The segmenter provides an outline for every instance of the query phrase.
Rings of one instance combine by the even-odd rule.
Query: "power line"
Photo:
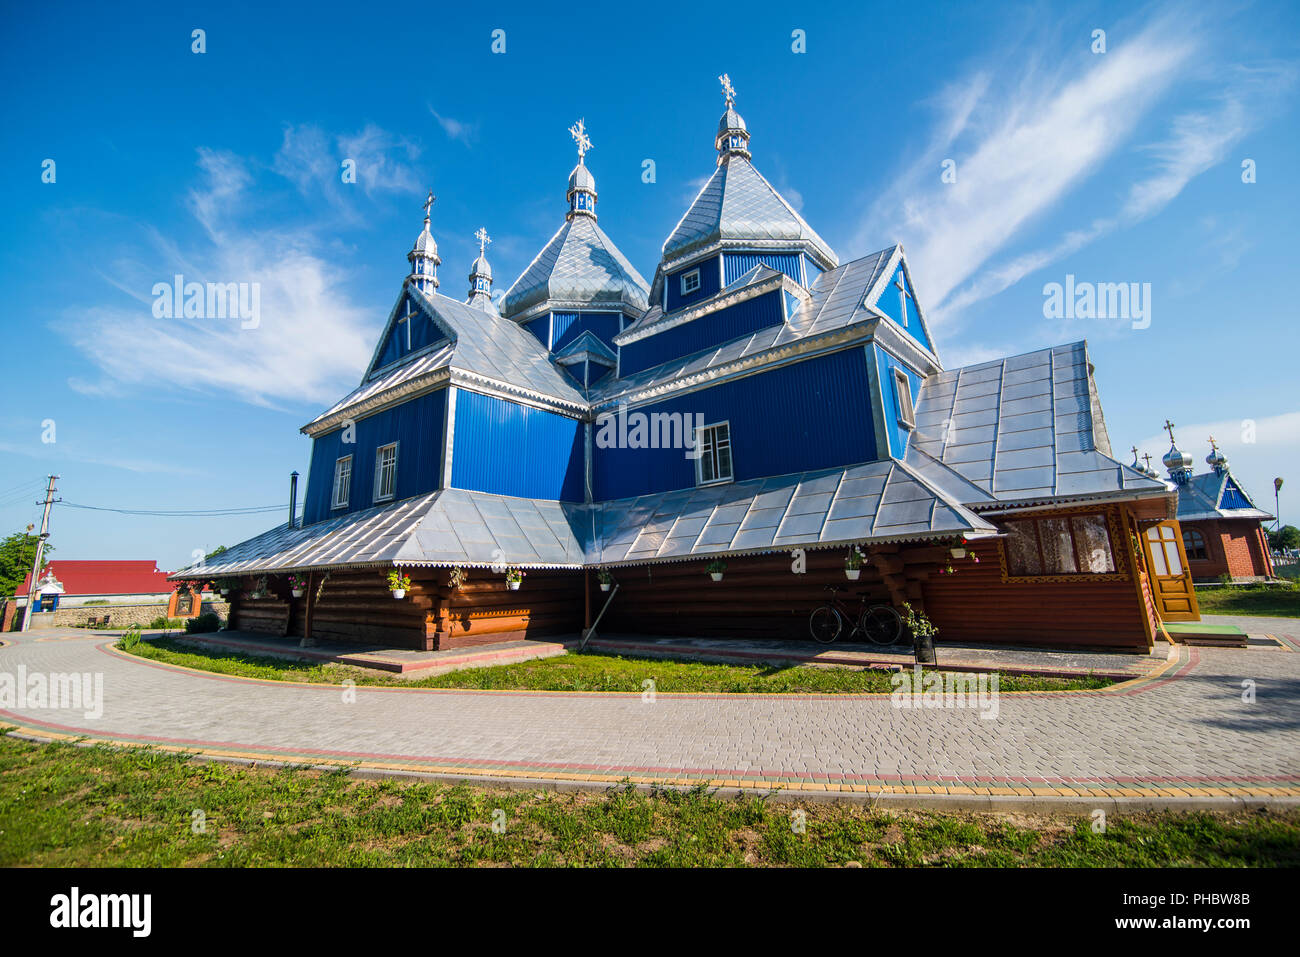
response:
[[[130,509],[87,505],[63,501],[63,505],[74,508],[110,512],[128,515],[162,517],[218,517],[264,513],[284,510],[288,505],[228,508],[220,509]]]

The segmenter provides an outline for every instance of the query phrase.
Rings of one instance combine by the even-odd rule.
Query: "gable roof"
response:
[[[1212,472],[1191,476],[1185,484],[1174,484],[1178,497],[1178,509],[1177,516],[1180,521],[1191,521],[1217,518],[1234,519],[1272,520],[1274,516],[1256,507],[1253,500],[1230,472],[1226,470],[1221,474]]]
[[[381,341],[386,338],[406,297],[443,330],[450,342],[410,353],[394,366],[374,371],[359,387],[303,427],[302,431],[313,435],[332,427],[342,418],[363,414],[445,381],[481,386],[525,398],[551,400],[576,412],[587,408],[584,397],[551,362],[546,348],[528,331],[514,322],[438,293],[428,294],[408,286],[394,306]]]
[[[506,293],[502,309],[504,315],[517,321],[550,307],[562,308],[602,307],[641,313],[648,307],[649,287],[645,280],[591,217],[579,215],[566,221]]]
[[[943,372],[926,380],[917,403],[916,426],[909,445],[956,473],[1000,506],[1097,497],[1170,494],[1165,483],[1145,476],[1112,458],[1085,344],[1083,341]],[[962,495],[962,500],[976,508],[994,503]]]
[[[167,593],[175,589],[167,580],[167,572],[159,570],[155,561],[73,560],[51,559],[40,577],[51,571],[64,588],[64,596],[126,595]],[[30,593],[30,571],[16,593],[22,597]]]
[[[722,160],[665,242],[663,248],[663,261],[668,263],[715,244],[744,241],[759,245],[802,245],[825,269],[838,265],[837,258],[829,246],[798,213],[753,166],[749,159],[737,154],[728,154]]]

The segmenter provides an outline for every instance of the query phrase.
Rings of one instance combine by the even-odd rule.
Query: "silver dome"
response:
[[[717,134],[719,137],[728,132],[737,131],[747,133],[747,127],[743,118],[733,107],[728,107],[720,119]]]
[[[596,186],[594,177],[584,163],[579,163],[571,172],[568,182],[568,189],[566,195],[571,196],[574,191],[581,189],[596,194]]]
[[[1176,471],[1189,470],[1193,467],[1193,460],[1191,455],[1182,451],[1171,445],[1170,449],[1164,456],[1162,460],[1167,469],[1172,472]]]
[[[492,278],[492,270],[490,265],[482,253],[473,262],[469,276],[471,280],[477,276],[482,276],[488,278]]]

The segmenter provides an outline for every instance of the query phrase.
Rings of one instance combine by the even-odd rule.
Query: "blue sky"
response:
[[[1271,506],[1271,478],[1286,475],[1282,517],[1300,525],[1300,426],[1295,293],[1300,13],[1294,4],[1199,5],[1050,4],[651,5],[574,15],[574,6],[412,7],[319,3],[303,12],[254,4],[53,4],[9,6],[0,35],[0,72],[6,91],[0,146],[6,189],[0,197],[0,285],[5,290],[6,393],[0,417],[0,533],[40,520],[35,501],[51,470],[67,502],[127,509],[231,508],[285,503],[290,470],[306,471],[310,443],[297,429],[356,384],[401,285],[428,186],[439,195],[433,216],[444,293],[463,296],[477,227],[486,226],[499,290],[508,287],[563,220],[565,179],[576,158],[566,128],[584,116],[595,147],[587,160],[599,183],[601,224],[643,274],[652,275],[662,243],[713,166],[720,72],[732,76],[757,166],[836,250],[842,263],[901,240],[946,367],[1087,337],[1116,454],[1135,444],[1159,458],[1166,415],[1200,466],[1211,430],[1260,504]],[[242,540],[282,520],[279,514],[213,518],[142,518],[56,506],[52,539],[62,558],[152,558],[176,568],[198,550]],[[261,325],[249,330],[232,320],[154,318],[152,286],[179,273],[192,280],[261,283]],[[1044,319],[1044,284],[1078,281],[1151,283],[1151,322]],[[358,182],[340,182],[342,159],[357,160]],[[206,30],[206,53],[191,53],[193,29]],[[505,30],[505,53],[491,52],[493,30]],[[55,183],[41,182],[43,160],[55,160]],[[642,182],[643,160],[655,160],[656,182]],[[804,30],[807,52],[793,52],[792,31]],[[1254,160],[1256,182],[1242,182],[1243,161]],[[1106,52],[1092,52],[1096,30],[1105,30]],[[940,176],[952,159],[957,182]]]

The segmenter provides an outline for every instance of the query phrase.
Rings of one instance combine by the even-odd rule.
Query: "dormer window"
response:
[[[699,290],[701,284],[700,269],[695,269],[683,274],[680,281],[681,294],[684,296],[691,294]]]
[[[893,374],[894,382],[894,389],[898,423],[908,429],[913,429],[915,425],[914,408],[909,378],[903,370],[895,369]]]

